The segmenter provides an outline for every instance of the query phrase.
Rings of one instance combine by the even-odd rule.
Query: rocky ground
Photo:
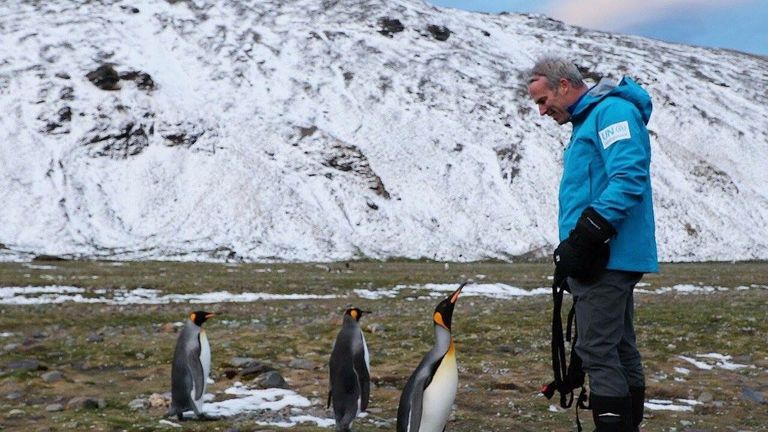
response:
[[[468,278],[481,283],[503,283],[527,289],[546,287],[549,264],[450,264],[421,262],[275,265],[168,263],[38,262],[29,264],[0,264],[0,287],[59,286],[84,288],[80,301],[95,301],[114,292],[140,287],[181,294],[227,291],[231,293],[316,294],[326,298],[264,300],[240,303],[192,304],[134,304],[125,296],[118,304],[65,302],[57,304],[11,305],[7,291],[0,295],[0,429],[10,431],[108,430],[176,430],[177,419],[163,420],[169,399],[170,361],[179,323],[194,309],[212,310],[220,314],[206,324],[212,351],[212,404],[237,397],[224,392],[239,382],[250,389],[283,387],[308,400],[310,405],[246,412],[213,421],[184,421],[181,428],[191,431],[331,431],[312,422],[286,428],[270,425],[300,415],[326,419],[327,361],[345,307],[351,304],[374,312],[361,320],[370,349],[373,386],[369,414],[353,423],[356,432],[394,430],[397,402],[405,380],[432,342],[431,313],[438,299],[416,289],[400,289],[393,297],[361,298],[353,289],[389,289],[399,284],[457,283]],[[648,276],[643,289],[651,290],[691,283],[691,289],[636,296],[638,335],[646,366],[650,399],[691,409],[687,411],[647,410],[644,431],[768,431],[768,349],[766,307],[768,300],[768,263],[682,264],[664,266],[661,274]],[[537,391],[551,376],[549,353],[550,298],[543,296],[507,298],[461,297],[453,321],[460,371],[460,386],[448,431],[573,431],[574,411],[559,411]]]

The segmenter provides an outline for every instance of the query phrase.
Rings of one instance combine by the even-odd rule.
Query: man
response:
[[[626,77],[617,85],[604,78],[591,89],[586,86],[580,73],[573,63],[558,57],[546,57],[539,60],[530,71],[528,89],[541,114],[550,116],[561,125],[571,122],[573,128],[571,138],[563,153],[564,167],[559,190],[559,245],[555,251],[555,283],[567,282],[575,300],[578,339],[575,349],[582,361],[590,383],[590,401],[597,432],[638,431],[643,413],[645,386],[644,375],[633,326],[633,289],[645,273],[658,271],[650,174],[650,140],[646,127],[652,108],[650,97],[638,84]]]

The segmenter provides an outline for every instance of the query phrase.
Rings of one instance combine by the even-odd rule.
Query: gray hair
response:
[[[561,57],[551,56],[545,56],[538,59],[532,68],[528,71],[529,80],[529,84],[542,76],[547,79],[549,88],[554,90],[562,77],[570,82],[574,87],[579,88],[586,85],[580,72],[574,63]]]

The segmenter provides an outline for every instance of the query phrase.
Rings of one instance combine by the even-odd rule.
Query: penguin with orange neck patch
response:
[[[451,333],[451,324],[454,307],[465,283],[449,296],[438,304],[433,314],[435,334],[435,345],[424,357],[408,380],[400,398],[397,419],[397,432],[443,432],[451,412],[458,386],[458,372],[453,339]]]
[[[196,311],[191,313],[178,336],[172,364],[171,379],[171,406],[166,416],[177,416],[179,420],[183,420],[183,412],[192,410],[199,419],[210,419],[202,412],[203,401],[211,366],[211,352],[205,330],[201,327],[206,320],[216,314],[204,311]]]
[[[350,425],[359,413],[366,410],[369,402],[370,388],[370,364],[368,348],[358,321],[364,313],[371,313],[357,308],[348,308],[345,312],[342,327],[338,334],[333,347],[329,365],[330,374],[329,378],[330,386],[328,398],[328,407],[332,402],[337,432],[351,432]]]

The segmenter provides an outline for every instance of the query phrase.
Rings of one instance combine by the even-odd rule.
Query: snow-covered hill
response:
[[[731,51],[699,48],[575,28],[539,15],[491,15],[436,8],[417,0],[265,0],[63,1],[49,2],[3,2],[0,9],[0,238],[6,259],[45,254],[75,257],[150,259],[340,260],[361,257],[400,257],[463,260],[547,255],[556,241],[556,197],[562,149],[570,131],[539,115],[526,92],[525,71],[541,53],[557,53],[572,57],[589,77],[631,75],[654,97],[655,111],[650,124],[654,157],[652,168],[660,258],[666,261],[768,259],[768,59]]]

